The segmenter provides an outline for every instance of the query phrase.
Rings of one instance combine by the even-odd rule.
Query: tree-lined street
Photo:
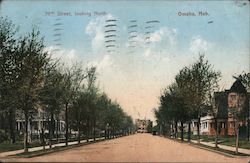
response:
[[[231,162],[236,162],[247,163],[250,159],[250,157],[238,157],[234,158],[226,156],[195,147],[185,143],[181,143],[162,137],[158,136],[154,136],[150,134],[137,134],[128,136],[110,140],[88,145],[83,146],[71,149],[42,156],[30,158],[13,158],[3,159],[4,161],[41,162],[56,162],[60,161],[67,162],[129,162]]]
[[[250,102],[249,35],[250,31],[249,14],[250,4],[247,0],[237,1],[212,1],[208,3],[178,0],[174,3],[166,1],[155,2],[143,0],[134,2],[98,1],[85,1],[77,2],[48,0],[44,2],[36,1],[28,2],[0,0],[0,162],[140,162],[225,162],[250,163]]]

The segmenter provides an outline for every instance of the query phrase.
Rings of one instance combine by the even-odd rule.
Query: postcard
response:
[[[250,3],[246,0],[209,1],[201,0],[90,0],[0,0],[0,138],[0,162],[235,162],[244,163],[250,162],[250,102]]]

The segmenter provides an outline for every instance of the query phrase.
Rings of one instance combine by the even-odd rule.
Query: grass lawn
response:
[[[5,143],[0,143],[0,152],[4,152],[16,150],[23,149],[23,143],[18,143],[12,144],[9,142],[3,142]]]
[[[191,145],[197,147],[204,149],[209,150],[213,152],[215,152],[223,154],[228,154],[238,156],[250,156],[250,155],[242,153],[240,153],[236,154],[235,151],[232,151],[220,148],[213,147],[202,144],[192,143],[191,141]],[[169,137],[168,138],[174,141],[176,141],[182,143],[187,143],[187,141],[182,142],[180,139],[173,139]]]
[[[8,141],[7,141],[3,143],[0,143],[0,153],[3,152],[5,152],[10,151],[23,149],[23,141],[19,141],[14,144],[13,144]],[[34,147],[42,146],[42,144],[38,141],[33,141],[30,145],[29,143],[29,148]],[[52,144],[63,143],[65,143],[65,139],[58,139],[58,141],[55,140],[57,139],[53,139],[52,142]],[[69,142],[76,141],[79,139],[75,138],[70,138],[68,141]],[[46,145],[48,145],[48,139],[47,141],[46,139],[47,143]],[[84,140],[84,138],[81,138],[81,140]]]
[[[205,142],[207,142],[214,141],[216,139],[212,136],[202,135],[200,135],[200,139]],[[191,135],[191,139],[193,140],[197,140],[198,138],[198,136],[196,135]],[[186,133],[184,133],[184,139],[188,139],[188,134]],[[178,134],[179,138],[181,134]]]
[[[235,137],[224,137],[226,138],[221,138],[222,142],[222,143],[219,144],[230,146],[235,147],[235,141],[236,143]],[[245,140],[243,139],[239,139],[239,147],[241,148],[250,149],[250,141]]]
[[[8,142],[0,143],[0,152],[5,152],[10,151],[23,149],[23,142],[21,141],[17,142],[14,144],[11,143],[7,141]],[[29,144],[29,148],[34,147],[41,146],[41,144],[37,141],[35,141],[31,144]]]
[[[223,136],[219,136],[219,144],[235,147],[235,141],[236,143],[235,139],[237,138],[231,136],[227,136],[221,137]],[[248,141],[244,139],[239,139],[239,148],[250,149],[250,141]],[[205,142],[210,142],[214,143],[215,139],[215,137],[213,136],[204,135],[200,135],[200,139]],[[197,140],[198,138],[198,136],[196,135],[191,135],[191,139],[193,140]],[[184,139],[187,139],[188,138],[188,134],[186,133],[184,133]],[[178,134],[179,138],[181,134],[179,132]]]
[[[192,144],[195,146],[199,147],[203,147],[207,149],[210,149],[214,151],[217,151],[225,153],[232,155],[241,156],[250,156],[248,154],[240,153],[236,154],[234,151],[224,150],[226,149],[212,147],[201,144]]]

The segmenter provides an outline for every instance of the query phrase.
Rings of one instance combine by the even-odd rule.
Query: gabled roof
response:
[[[237,79],[233,84],[231,87],[229,92],[242,93],[246,93],[247,92],[245,87],[239,79]]]

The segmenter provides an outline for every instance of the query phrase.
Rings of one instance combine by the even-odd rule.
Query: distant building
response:
[[[151,124],[152,127],[152,121],[144,119],[145,120],[141,119],[136,119],[135,122],[136,128],[138,133],[145,133],[149,132],[148,129],[148,128]]]

